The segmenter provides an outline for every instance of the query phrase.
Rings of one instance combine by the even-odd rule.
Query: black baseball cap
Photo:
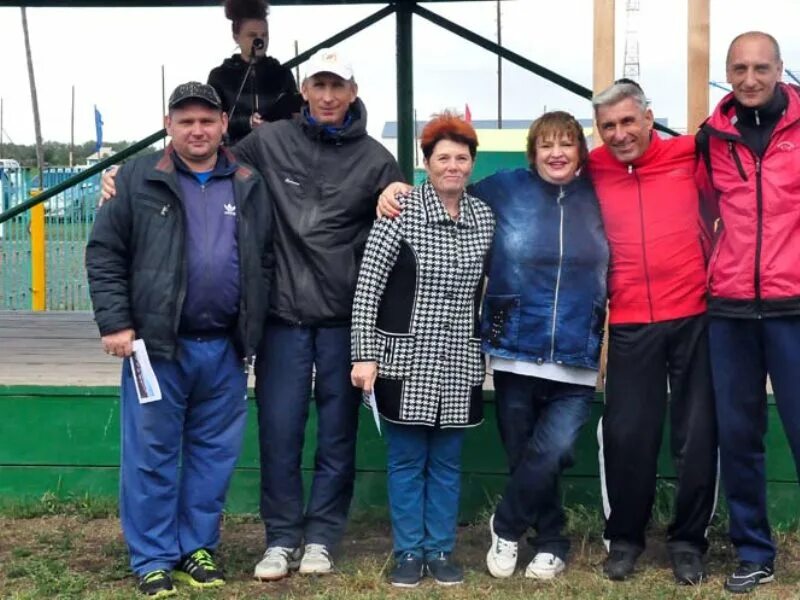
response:
[[[222,109],[222,102],[217,92],[212,86],[195,81],[191,81],[177,86],[169,97],[168,106],[171,109],[188,100],[199,100],[204,102],[217,109]]]

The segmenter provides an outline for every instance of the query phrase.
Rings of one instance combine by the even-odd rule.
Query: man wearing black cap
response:
[[[163,152],[134,159],[118,171],[116,200],[101,207],[86,250],[86,265],[96,320],[105,352],[123,358],[121,393],[122,456],[121,461],[120,510],[122,526],[141,593],[154,597],[175,594],[171,576],[196,588],[224,585],[223,575],[212,555],[219,541],[219,523],[230,478],[240,450],[245,423],[247,373],[264,329],[272,269],[272,207],[261,176],[239,164],[220,144],[228,124],[216,91],[208,85],[192,82],[178,86],[170,97],[166,127],[173,140]],[[147,366],[148,355],[156,382],[146,394],[142,392]],[[146,356],[140,348],[139,339],[145,343]]]

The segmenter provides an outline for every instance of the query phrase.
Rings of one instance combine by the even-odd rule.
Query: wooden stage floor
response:
[[[121,360],[104,354],[101,347],[99,334],[91,312],[56,312],[0,311],[0,385],[87,386],[119,386]]]

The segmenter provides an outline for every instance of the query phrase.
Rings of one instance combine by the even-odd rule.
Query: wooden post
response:
[[[594,0],[594,33],[593,56],[593,92],[598,93],[611,85],[615,78],[615,0]],[[597,383],[597,389],[604,389],[607,355],[608,338],[607,334],[608,322],[606,317],[605,330]],[[592,146],[597,147],[602,144],[596,123],[595,122]]]
[[[709,48],[710,0],[688,0],[688,39],[687,98],[687,133],[692,134],[708,115],[709,107]]]
[[[614,80],[615,32],[615,0],[594,0],[594,33],[593,56],[593,93],[598,93],[612,84]],[[601,143],[596,127],[593,138],[593,145],[598,147]]]

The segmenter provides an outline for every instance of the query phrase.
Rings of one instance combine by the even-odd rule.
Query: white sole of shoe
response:
[[[261,576],[257,574],[254,574],[254,579],[262,582],[266,582],[277,581],[289,577],[293,571],[297,571],[300,565],[300,560],[296,561],[293,561],[289,563],[287,572],[281,574],[269,576]]]
[[[527,578],[541,580],[551,580],[555,578],[564,571],[541,573],[534,572],[526,569],[524,576]]]
[[[418,587],[420,584],[420,582],[418,582],[411,584],[390,581],[390,585],[393,587],[401,588],[406,589],[410,589]]]
[[[302,575],[324,575],[329,574],[333,572],[333,566],[328,567],[327,569],[323,568],[322,569],[314,567],[305,567],[301,564],[297,572]]]
[[[278,581],[282,579],[286,578],[290,576],[289,572],[280,575],[270,576],[261,576],[254,574],[254,579],[261,582],[269,582]]]
[[[510,578],[513,574],[515,570],[500,569],[494,562],[490,551],[487,555],[486,562],[487,568],[491,576],[500,579],[506,578]]]
[[[445,582],[437,580],[434,579],[434,581],[438,586],[447,587],[451,587],[461,585],[463,584],[463,579],[462,581],[450,582]]]

